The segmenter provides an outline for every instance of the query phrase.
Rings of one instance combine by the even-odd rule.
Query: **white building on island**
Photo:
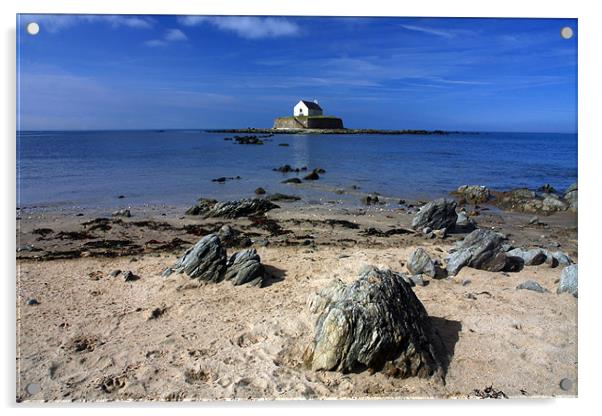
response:
[[[323,110],[319,105],[317,100],[312,101],[300,100],[294,107],[293,114],[295,117],[300,116],[323,116]]]

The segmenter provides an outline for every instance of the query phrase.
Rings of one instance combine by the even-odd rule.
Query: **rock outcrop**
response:
[[[545,192],[539,194],[526,188],[522,188],[504,192],[497,192],[495,204],[502,209],[511,211],[531,213],[546,215],[550,215],[559,211],[565,211],[571,206],[570,201],[553,193]],[[572,193],[569,197],[573,197]],[[576,198],[576,194],[573,196]]]
[[[184,273],[192,278],[210,282],[217,282],[222,281],[226,270],[226,264],[227,260],[226,251],[222,246],[220,240],[216,234],[208,234],[200,240],[192,247],[186,251],[182,257],[178,259],[174,265],[166,269],[162,274],[165,278],[174,272],[179,273]]]
[[[484,186],[474,185],[463,185],[458,188],[455,192],[463,201],[473,204],[478,204],[487,202],[491,198],[491,194],[488,188]]]
[[[255,198],[253,199],[243,199],[236,201],[226,201],[218,202],[214,200],[206,199],[201,199],[197,204],[186,211],[187,215],[202,215],[206,218],[218,217],[230,219],[252,215],[258,215],[263,214],[268,211],[280,207],[265,199]]]
[[[578,265],[575,264],[565,267],[562,272],[557,290],[558,294],[566,292],[578,297]]]
[[[450,276],[454,276],[465,266],[471,267],[477,269],[496,272],[504,270],[509,271],[517,271],[522,268],[523,262],[521,258],[507,255],[504,249],[504,236],[489,230],[477,229],[466,236],[463,240],[459,242],[456,249],[448,256],[446,268]]]
[[[253,286],[261,286],[264,279],[264,269],[259,256],[254,248],[251,248],[234,254],[230,257],[227,263],[227,269],[225,275],[225,280],[229,280],[236,286],[246,284],[248,283]]]
[[[410,287],[399,275],[388,270],[380,270],[371,266],[367,266],[362,269],[357,280],[348,285],[337,279],[330,285],[318,292],[310,301],[310,311],[318,315],[316,322],[314,339],[305,351],[304,361],[312,370],[333,370],[345,373],[362,371],[368,369],[384,372],[392,376],[403,377],[418,376],[423,377],[434,376],[443,379],[443,369],[440,356],[444,351],[440,339],[433,329],[425,309]]]
[[[412,221],[412,228],[415,230],[421,230],[427,227],[431,228],[433,230],[438,230],[444,228],[451,231],[456,224],[457,216],[455,209],[457,204],[453,199],[441,198],[430,202],[423,206],[414,217]]]

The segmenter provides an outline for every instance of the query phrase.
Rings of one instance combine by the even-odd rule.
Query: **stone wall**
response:
[[[301,129],[305,128],[310,129],[344,129],[342,119],[334,117],[281,117],[275,119],[273,127],[275,129]]]

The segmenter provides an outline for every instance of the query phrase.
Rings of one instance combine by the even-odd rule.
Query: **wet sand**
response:
[[[268,221],[209,219],[186,216],[162,208],[132,209],[132,217],[94,223],[97,213],[21,212],[18,260],[17,305],[17,384],[18,400],[82,401],[153,400],[389,398],[456,398],[477,397],[473,391],[491,386],[510,397],[573,396],[577,395],[577,299],[570,294],[555,294],[562,267],[530,266],[517,273],[495,273],[465,268],[453,279],[430,279],[427,286],[413,288],[447,347],[448,361],[445,386],[426,379],[394,379],[380,373],[345,374],[307,370],[302,363],[303,351],[313,337],[313,323],[307,307],[307,298],[335,277],[351,283],[365,263],[406,273],[405,262],[414,248],[423,247],[434,259],[443,260],[455,241],[462,239],[464,234],[453,234],[441,240],[407,232],[412,215],[405,209],[376,206],[344,209],[335,205],[310,206],[278,203],[283,207],[266,213]],[[250,239],[272,277],[265,288],[234,286],[229,282],[202,285],[184,275],[159,276],[187,247],[227,223]],[[518,247],[540,247],[565,251],[577,262],[577,233],[576,214],[564,212],[540,218],[547,226],[528,224],[532,215],[489,210],[482,210],[475,219],[481,228],[492,228],[507,235],[510,243]],[[543,293],[515,289],[517,285],[532,278],[548,291]],[[108,274],[114,270],[131,271],[141,278],[130,282]],[[574,382],[567,392],[558,385],[564,377]],[[26,386],[37,382],[42,390],[29,395]],[[381,233],[391,229],[399,230],[386,237]],[[241,249],[229,246],[228,255]],[[39,305],[25,304],[34,297]]]

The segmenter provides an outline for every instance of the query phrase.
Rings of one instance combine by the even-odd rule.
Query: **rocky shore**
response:
[[[559,193],[545,185],[541,190],[496,192],[479,185],[465,185],[445,197],[431,201],[399,201],[393,204],[368,193],[356,208],[302,204],[295,199],[258,192],[251,198],[233,201],[202,199],[176,216],[134,207],[115,211],[113,216],[76,215],[21,210],[18,215],[18,400],[169,400],[317,398],[395,398],[416,397],[469,398],[577,395],[577,185]],[[306,169],[304,181],[317,181],[325,169]],[[41,391],[31,394],[26,386],[38,383]],[[284,166],[277,169],[292,171],[297,167]]]
[[[442,135],[456,133],[460,132],[449,132],[441,130],[420,130],[406,129],[394,130],[372,129],[352,129],[348,128],[338,129],[318,129],[304,128],[296,129],[292,128],[288,129],[276,128],[244,128],[240,129],[216,129],[206,130],[207,132],[218,133],[230,133],[253,134],[347,134],[367,134],[390,135],[405,135],[409,134],[416,135]]]

